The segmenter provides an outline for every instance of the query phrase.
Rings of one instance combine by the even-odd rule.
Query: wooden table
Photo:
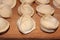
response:
[[[30,33],[26,35],[23,34],[19,32],[18,28],[17,27],[16,23],[19,17],[20,17],[22,16],[18,15],[17,8],[18,10],[18,7],[20,4],[19,0],[17,0],[17,4],[15,8],[13,8],[13,13],[11,18],[5,20],[8,20],[10,23],[10,27],[8,31],[2,34],[0,34],[0,38],[29,38],[42,39],[60,39],[60,24],[59,27],[56,32],[49,34],[50,33],[46,33],[42,31],[41,32],[40,26],[40,22],[39,22],[41,17],[36,13],[36,10],[34,16],[32,18],[35,20],[36,24],[36,29]],[[51,1],[50,5],[54,7],[55,8],[55,12],[54,17],[56,17],[59,21],[60,23],[60,9],[57,8],[53,6],[52,0]],[[36,5],[35,2],[32,7],[35,9]]]

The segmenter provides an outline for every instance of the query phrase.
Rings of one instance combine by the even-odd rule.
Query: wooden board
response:
[[[51,34],[43,32],[42,30],[41,32],[40,25],[40,18],[42,17],[38,16],[38,13],[37,15],[36,10],[34,16],[32,18],[35,20],[36,24],[36,29],[30,33],[26,35],[23,34],[19,32],[19,31],[16,24],[17,21],[20,16],[20,14],[19,16],[17,11],[18,7],[20,4],[19,0],[17,0],[17,4],[15,8],[13,8],[13,13],[11,18],[5,20],[8,20],[10,23],[10,27],[8,31],[2,34],[0,34],[0,38],[39,38],[43,39],[44,38],[49,38],[47,39],[52,38],[56,38],[54,39],[58,38],[56,39],[60,38],[60,24],[59,27],[56,32]],[[53,6],[52,0],[50,4],[50,5],[54,7],[55,8],[55,12],[54,17],[56,17],[59,21],[60,23],[60,9],[57,8]],[[35,8],[36,7],[35,2],[32,7]]]

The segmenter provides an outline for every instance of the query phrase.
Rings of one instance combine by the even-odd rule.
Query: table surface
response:
[[[60,38],[60,24],[59,27],[56,32],[49,34],[51,33],[46,33],[42,31],[41,32],[40,26],[40,22],[39,22],[41,17],[36,13],[36,10],[34,16],[32,18],[35,20],[36,24],[36,29],[30,33],[26,35],[25,35],[20,32],[19,31],[17,27],[16,23],[19,17],[20,17],[22,16],[18,15],[18,11],[17,10],[20,4],[19,0],[17,0],[17,2],[16,6],[12,9],[13,11],[12,17],[5,20],[8,20],[10,23],[10,27],[8,31],[4,33],[0,34],[0,38]],[[57,8],[53,6],[52,0],[51,1],[50,5],[55,8],[54,18],[55,16],[59,21],[60,23],[60,9]],[[32,7],[35,9],[37,5],[34,3]]]

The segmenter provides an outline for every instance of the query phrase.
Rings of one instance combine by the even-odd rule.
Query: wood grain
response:
[[[20,4],[19,0],[17,0],[17,3],[15,8],[13,8],[13,13],[11,18],[5,20],[8,20],[10,23],[10,27],[8,31],[0,35],[0,38],[43,38],[41,39],[45,38],[49,39],[52,38],[56,38],[54,39],[58,38],[56,39],[60,38],[60,24],[59,27],[56,32],[49,34],[50,33],[46,33],[42,31],[41,32],[40,26],[40,22],[39,22],[41,17],[36,13],[36,10],[34,16],[32,18],[35,20],[36,24],[36,29],[30,33],[26,35],[25,35],[20,32],[19,31],[16,24],[17,21],[20,16],[20,14],[19,16],[17,11],[18,7]],[[60,23],[60,9],[57,8],[53,6],[52,0],[51,1],[50,5],[54,7],[55,8],[55,12],[54,17],[56,17],[59,21]],[[32,7],[35,9],[36,5],[35,4],[35,2]]]

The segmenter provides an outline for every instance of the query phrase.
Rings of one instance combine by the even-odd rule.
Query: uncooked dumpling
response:
[[[8,21],[2,18],[0,18],[0,33],[4,32],[8,30],[9,26],[10,25]]]
[[[16,3],[16,0],[0,0],[1,1],[3,1],[1,3],[8,5],[12,8],[15,7]]]
[[[20,31],[25,34],[29,33],[35,29],[35,22],[31,17],[27,16],[22,16],[22,17],[18,19],[17,24]]]
[[[39,4],[47,4],[51,1],[49,0],[36,0],[36,3]]]
[[[0,6],[0,16],[6,18],[11,17],[12,11],[12,10],[9,6],[2,4]]]
[[[34,2],[36,0],[20,0],[21,3],[25,3],[30,4]]]
[[[45,5],[41,4],[37,6],[36,9],[39,15],[40,15],[40,13],[44,15],[52,15],[54,12],[55,11],[54,8],[49,5]]]
[[[55,32],[55,30],[45,29],[47,28],[41,27],[41,29],[42,31],[50,33],[51,32]]]
[[[59,21],[54,17],[50,15],[45,15],[47,16],[43,16],[40,21],[41,25],[41,27],[42,27],[48,30],[53,30],[57,29],[59,25]]]
[[[53,5],[57,7],[58,8],[60,8],[60,0],[53,0]]]
[[[34,9],[28,4],[21,4],[18,9],[18,13],[21,15],[21,14],[26,15],[32,16],[34,13]]]

